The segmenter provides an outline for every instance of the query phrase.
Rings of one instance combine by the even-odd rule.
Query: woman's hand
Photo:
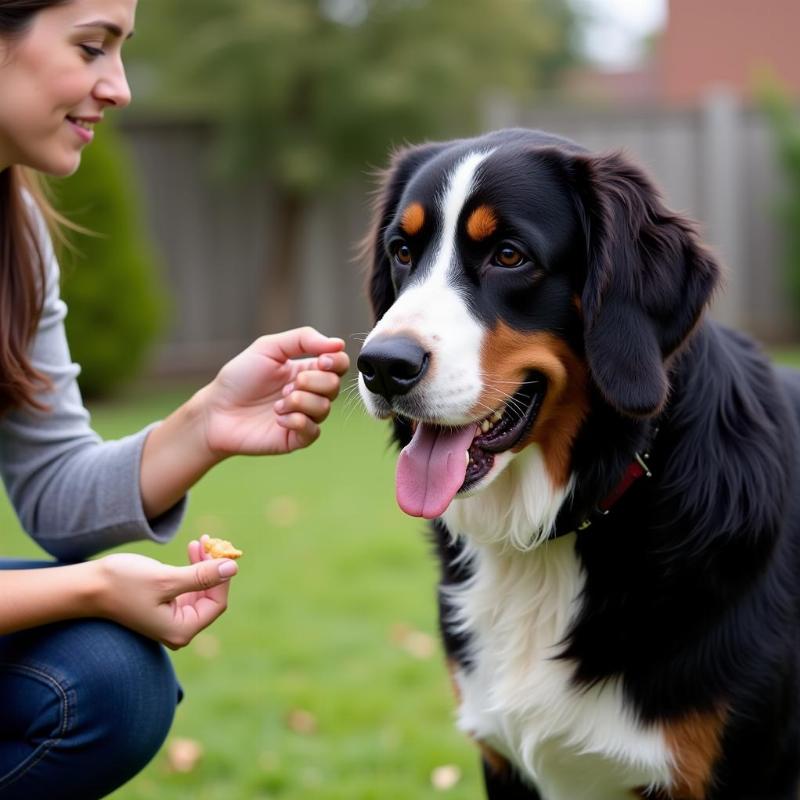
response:
[[[163,564],[151,558],[134,554],[114,554],[89,562],[96,567],[99,579],[95,597],[98,615],[112,620],[174,649],[187,645],[195,635],[216,620],[227,608],[230,577],[238,571],[237,563],[228,559],[213,559],[204,552],[201,542],[194,540],[188,544],[189,566],[177,567]]]
[[[341,339],[324,336],[312,328],[305,327],[259,338],[248,348],[225,365],[214,379],[150,432],[144,444],[140,472],[140,487],[145,514],[151,520],[168,510],[212,467],[229,456],[237,454],[255,455],[287,453],[309,445],[319,436],[319,429],[340,389],[341,377],[350,365]]]
[[[262,455],[287,453],[308,446],[319,436],[321,424],[329,414],[331,403],[339,393],[341,377],[350,366],[342,339],[326,337],[308,326],[261,338],[223,367],[213,382],[198,394],[204,404],[206,441],[210,452],[223,457],[234,454]]]

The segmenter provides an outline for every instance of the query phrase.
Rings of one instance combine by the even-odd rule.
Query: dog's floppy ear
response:
[[[390,263],[384,248],[383,236],[394,215],[409,180],[420,167],[444,148],[445,144],[435,143],[404,148],[395,152],[387,169],[379,173],[379,183],[373,207],[373,221],[370,231],[365,238],[361,248],[363,259],[368,265],[368,292],[373,313],[373,321],[379,320],[393,303],[396,295],[392,280]]]
[[[712,255],[702,246],[691,222],[667,209],[647,175],[617,152],[606,156],[577,156],[587,245],[587,272],[581,297],[586,355],[593,380],[608,403],[622,413],[635,416],[655,415],[665,404],[669,390],[665,360],[687,339],[707,304],[718,281],[720,270]]]

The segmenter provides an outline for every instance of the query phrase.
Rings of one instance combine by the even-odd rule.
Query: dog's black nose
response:
[[[388,400],[393,396],[406,394],[422,379],[428,368],[429,354],[413,339],[405,337],[379,337],[367,344],[362,350],[357,360],[357,367],[363,376],[367,388],[372,392],[381,395]]]

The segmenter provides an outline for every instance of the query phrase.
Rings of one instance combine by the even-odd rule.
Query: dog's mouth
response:
[[[457,494],[470,490],[488,475],[494,465],[495,455],[512,449],[529,433],[537,418],[546,389],[546,379],[539,373],[530,372],[502,408],[478,421],[457,427],[426,421],[417,421],[411,441],[401,453],[398,461],[396,491],[398,504],[406,514],[431,519],[440,516]]]

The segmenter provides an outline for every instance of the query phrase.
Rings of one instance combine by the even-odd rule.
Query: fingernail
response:
[[[284,410],[285,406],[285,404],[283,400],[276,402],[274,407],[276,412],[280,414]]]
[[[333,367],[333,361],[330,357],[326,356],[322,356],[319,360],[319,364],[320,368],[325,369],[329,369]]]
[[[283,396],[288,396],[294,389],[294,383],[288,383],[283,387],[282,392]]]
[[[231,560],[227,560],[220,564],[219,568],[219,572],[220,576],[224,578],[228,578],[236,574],[238,570],[237,564]]]

